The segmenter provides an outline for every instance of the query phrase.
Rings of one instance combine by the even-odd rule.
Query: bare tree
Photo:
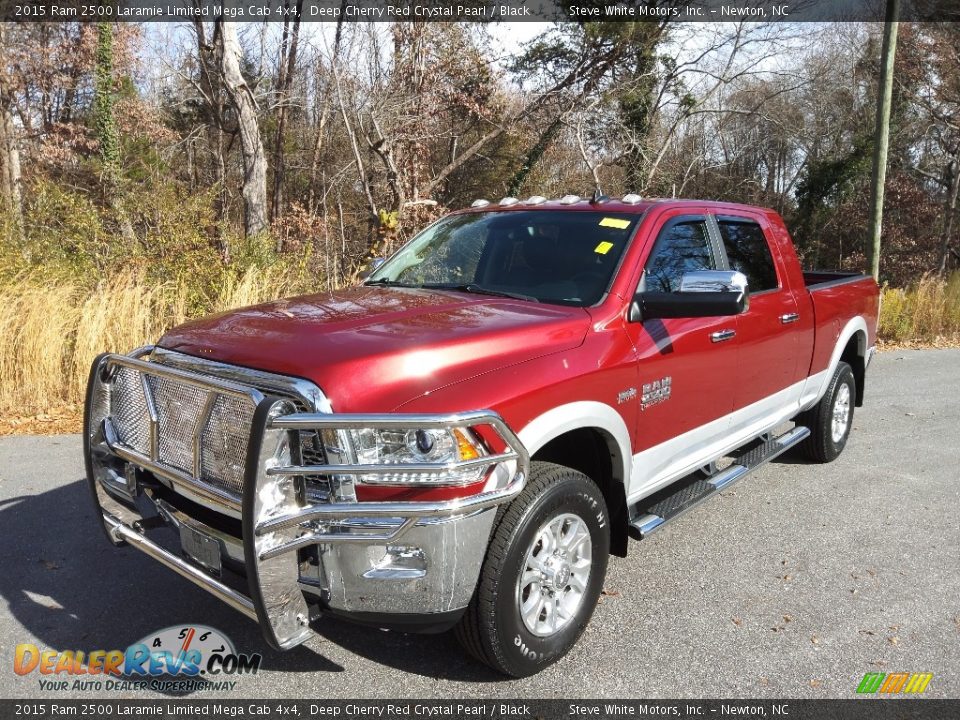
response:
[[[0,186],[2,186],[3,197],[13,216],[15,233],[19,236],[23,229],[23,201],[19,145],[16,128],[13,121],[12,106],[13,100],[7,86],[5,75],[6,67],[0,66]],[[4,55],[6,46],[5,23],[0,23],[0,56]]]
[[[287,119],[291,100],[290,91],[297,60],[300,24],[300,17],[302,12],[303,0],[296,0],[294,20],[291,25],[289,15],[285,15],[279,53],[276,99],[277,105],[276,127],[273,150],[273,183],[271,203],[271,217],[276,219],[281,212],[285,174],[285,166],[284,137],[287,130]],[[291,11],[290,0],[285,0],[286,10]]]
[[[254,236],[268,229],[266,176],[267,164],[265,152],[260,133],[256,102],[252,91],[241,73],[240,64],[242,53],[237,35],[235,23],[225,22],[221,19],[216,22],[214,39],[220,74],[226,94],[237,116],[244,170],[243,192],[244,204],[244,228],[246,236]]]

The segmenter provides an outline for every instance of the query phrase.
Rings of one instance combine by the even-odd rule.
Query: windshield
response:
[[[640,215],[635,214],[571,211],[532,210],[520,211],[473,213],[446,217],[423,231],[373,273],[366,284],[433,288],[508,296],[551,303],[581,306],[595,305],[603,296]]]

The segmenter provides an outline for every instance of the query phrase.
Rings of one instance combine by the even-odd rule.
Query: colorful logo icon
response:
[[[902,672],[898,673],[866,673],[855,691],[859,694],[919,694],[925,691],[933,677],[933,673],[911,673]]]

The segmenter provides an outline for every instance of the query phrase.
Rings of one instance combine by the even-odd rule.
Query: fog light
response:
[[[427,567],[425,553],[421,548],[405,546],[387,546],[385,554],[375,567],[364,573],[363,577],[369,579],[386,579],[390,580],[417,579],[425,576]]]

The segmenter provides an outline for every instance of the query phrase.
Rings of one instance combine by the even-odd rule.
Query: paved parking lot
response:
[[[120,649],[163,627],[196,622],[224,630],[241,650],[264,652],[264,671],[241,680],[233,697],[805,697],[850,697],[864,672],[933,672],[926,696],[960,698],[960,350],[884,352],[878,356],[869,374],[867,405],[856,413],[854,434],[842,458],[828,466],[806,465],[790,455],[767,466],[647,540],[632,545],[630,558],[611,560],[605,595],[585,635],[569,657],[535,677],[519,681],[501,679],[463,656],[452,637],[403,635],[328,622],[321,637],[285,655],[264,648],[256,625],[134,550],[110,548],[97,526],[84,483],[79,436],[0,437],[0,697],[64,697],[40,691],[37,673],[20,678],[13,673],[14,646],[26,642],[53,649]]]

